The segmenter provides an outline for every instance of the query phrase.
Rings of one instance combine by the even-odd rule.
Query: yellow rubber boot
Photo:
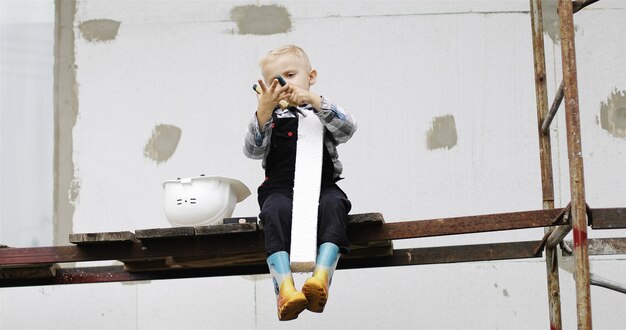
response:
[[[312,277],[306,280],[302,290],[308,301],[307,309],[313,312],[320,313],[323,311],[328,299],[329,288],[332,280],[332,276],[337,265],[339,257],[339,247],[332,243],[324,243],[319,248],[316,266]]]
[[[287,252],[281,251],[273,254],[267,259],[267,261],[273,280],[277,302],[278,319],[281,321],[291,320],[297,318],[300,313],[306,308],[308,302],[304,294],[296,290],[290,268],[289,255]]]

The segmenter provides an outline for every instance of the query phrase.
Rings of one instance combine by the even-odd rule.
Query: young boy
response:
[[[339,258],[339,253],[348,253],[349,244],[346,233],[347,216],[351,208],[351,204],[346,195],[335,183],[341,179],[342,165],[338,158],[336,146],[349,140],[358,127],[352,116],[328,99],[310,91],[310,87],[316,82],[317,71],[313,69],[305,52],[299,46],[287,45],[269,52],[260,62],[263,80],[257,80],[262,92],[258,96],[258,107],[250,123],[245,137],[244,154],[251,159],[263,159],[262,165],[265,170],[265,181],[258,187],[258,200],[261,211],[259,217],[264,227],[265,241],[268,256],[267,261],[274,282],[279,320],[295,319],[305,308],[315,312],[322,312],[326,303],[331,279]],[[318,231],[317,235],[318,253],[314,273],[305,283],[301,292],[296,291],[291,273],[289,257],[291,242],[292,207],[298,122],[302,115],[315,115],[324,126],[324,140],[321,188],[318,211]],[[283,100],[288,101],[289,107],[283,110],[278,103]],[[287,82],[283,87],[276,78],[278,74]]]

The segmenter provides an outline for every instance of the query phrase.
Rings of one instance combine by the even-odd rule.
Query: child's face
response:
[[[269,86],[276,75],[281,75],[285,80],[289,84],[308,91],[315,82],[316,76],[316,70],[310,70],[306,63],[301,59],[295,56],[289,55],[281,56],[269,62],[264,66],[262,71],[264,80]]]

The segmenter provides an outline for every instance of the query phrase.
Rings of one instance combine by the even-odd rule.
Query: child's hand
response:
[[[307,90],[294,86],[290,84],[287,84],[288,89],[286,91],[286,95],[288,98],[290,104],[295,105],[311,104],[312,105],[319,110],[320,104],[320,96]]]
[[[258,79],[258,83],[261,90],[261,94],[258,94],[258,102],[257,117],[261,126],[265,124],[271,117],[272,113],[274,109],[278,104],[282,100],[287,100],[286,89],[287,91],[288,86],[280,86],[278,80],[274,79],[269,87],[266,86],[262,79]]]

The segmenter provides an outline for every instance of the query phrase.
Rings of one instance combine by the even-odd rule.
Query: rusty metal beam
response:
[[[241,252],[265,251],[264,242],[264,236],[260,232],[233,235],[181,238],[162,240],[156,240],[100,245],[66,246],[23,248],[8,248],[0,249],[0,267],[5,266],[25,264],[52,263],[111,260],[146,260],[171,256],[184,257],[199,257]]]
[[[0,268],[28,264],[48,264],[105,260],[138,261],[162,258],[171,256],[185,258],[218,256],[225,254],[248,253],[258,251],[265,251],[263,231],[219,236],[197,236],[155,240],[89,245],[22,248],[0,248]],[[349,226],[348,231],[352,243],[404,239],[492,231],[544,227],[570,224],[562,218],[564,209],[554,209],[474,216],[388,223],[379,225]],[[626,208],[605,209],[598,215],[593,209],[589,210],[596,221],[603,222],[602,217],[612,218],[626,211]]]
[[[104,249],[102,245],[95,245],[0,249],[0,267],[20,264],[57,263],[106,260],[144,260],[171,256],[184,257],[201,257],[229,253],[259,251],[264,251],[264,237],[262,231],[232,235],[201,237],[196,236],[144,241],[109,244]],[[390,223],[373,226],[357,226],[349,227],[348,232],[351,242],[355,243],[446,235],[502,230],[530,228],[560,225],[565,224],[559,216],[562,210],[555,209],[451,218]]]
[[[601,239],[590,239],[588,249],[590,255],[607,255],[626,254],[626,238],[603,238]],[[570,250],[574,248],[573,242],[569,241],[570,242],[564,242],[564,245],[570,249]],[[571,253],[567,253],[566,251],[562,251],[564,255],[571,255]]]
[[[590,276],[590,284],[593,285],[606,288],[612,290],[626,294],[626,285],[613,281],[604,278],[595,274],[591,273]]]
[[[350,259],[341,258],[337,269],[349,269],[387,267],[433,264],[533,258],[541,258],[541,241],[518,242],[439,247],[403,249],[393,250],[393,256]],[[124,266],[112,266],[61,268],[57,269],[53,277],[43,278],[13,278],[0,280],[0,287],[12,287],[46,285],[77,284],[172,279],[243,275],[264,274],[268,273],[267,265],[263,262],[254,264],[208,268],[174,269],[160,271],[138,272],[129,272],[124,270]],[[609,239],[590,239],[590,253],[602,255],[612,252],[626,254],[626,238],[613,238]],[[572,242],[563,242],[568,245]]]
[[[567,224],[563,220],[564,209],[548,210],[532,211],[475,216],[441,219],[437,219],[417,221],[388,223],[374,228],[351,228],[348,234],[352,242],[361,241],[373,241],[387,239],[401,239],[481,232],[552,226]],[[542,252],[538,248],[539,244],[535,244],[532,251],[527,255],[536,255],[537,251]]]
[[[558,10],[560,25],[562,68],[564,84],[564,98],[568,153],[570,180],[570,188],[573,223],[574,249],[576,264],[577,323],[579,329],[592,329],[591,306],[587,233],[586,200],[585,196],[583,163],[578,92],[575,43],[572,2],[568,0],[559,0]]]
[[[546,240],[546,249],[555,249],[557,245],[561,243],[565,237],[572,229],[572,225],[564,225],[557,228],[549,233],[549,235]],[[564,209],[563,216],[565,221],[568,222],[571,216],[571,205],[569,205]]]
[[[458,246],[404,249],[394,250],[392,256],[351,259],[341,259],[336,269],[347,269],[381,267],[418,265],[429,264],[495,260],[530,258],[541,257],[541,252],[537,254],[535,250],[541,241],[502,243]],[[262,274],[268,273],[268,269],[265,263],[211,268],[181,269],[144,272],[126,272],[123,266],[112,266],[90,267],[64,268],[57,269],[55,276],[48,278],[0,280],[0,287],[9,287],[43,285],[78,284],[93,283],[135,281],[222,276]]]
[[[554,209],[554,195],[551,144],[549,125],[555,115],[561,101],[555,101],[548,114],[547,105],[547,88],[544,43],[543,35],[542,0],[530,0],[530,7],[535,79],[535,88],[536,96],[539,149],[543,205],[543,209]],[[546,238],[546,265],[550,322],[550,329],[560,330],[562,325],[558,261],[557,251],[550,241],[552,228],[545,228]]]
[[[593,229],[626,229],[626,208],[616,209],[606,209],[595,209],[588,215],[590,223]]]
[[[560,244],[567,234],[571,231],[572,227],[569,225],[564,225],[566,226],[561,226],[559,227],[555,230],[551,232],[547,240],[546,244],[546,248],[553,249]]]
[[[572,3],[573,13],[576,13],[587,6],[599,1],[600,0],[573,0]]]
[[[550,210],[541,210],[484,215],[449,218],[387,223],[373,229],[369,228],[349,228],[348,233],[351,242],[362,242],[394,239],[402,239],[483,232],[554,226],[568,224],[563,221],[562,214],[563,209],[554,209]]]
[[[549,128],[558,110],[563,99],[564,93],[564,84],[562,80],[554,99],[547,116],[543,120],[541,127],[541,131],[544,135],[549,133]],[[535,1],[541,1],[539,0],[532,0]]]

